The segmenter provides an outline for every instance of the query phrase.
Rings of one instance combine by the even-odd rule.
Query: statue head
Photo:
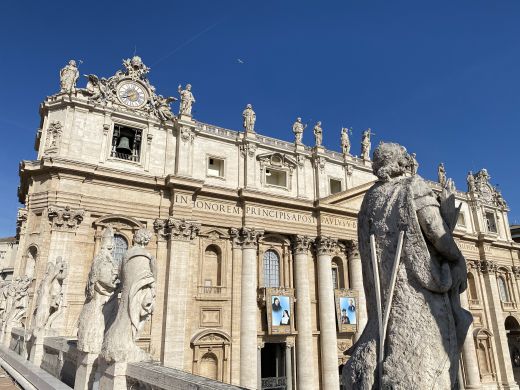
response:
[[[403,176],[411,166],[411,157],[403,146],[395,143],[380,143],[374,151],[373,156],[373,161],[372,166],[373,172],[381,181],[389,181],[393,178]]]
[[[318,121],[316,125],[316,126],[320,127],[318,126],[321,126],[321,121]]]
[[[252,105],[251,104],[247,104],[246,107],[246,109],[252,109]]]
[[[143,247],[147,246],[150,241],[152,237],[152,233],[147,230],[143,228],[140,228],[134,235],[133,240],[134,244],[138,246]]]
[[[302,121],[301,117],[299,117],[296,119],[297,122],[301,122]]]
[[[76,61],[74,60],[70,60],[69,63],[70,66],[76,67]]]
[[[190,86],[192,85],[188,83],[186,86],[186,90],[191,91],[192,86]]]

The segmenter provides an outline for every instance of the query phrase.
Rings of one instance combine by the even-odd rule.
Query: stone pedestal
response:
[[[98,365],[98,354],[87,353],[83,352],[79,352],[76,371],[74,390],[88,390],[93,388],[93,385],[96,378],[96,374]]]
[[[321,362],[322,383],[323,389],[339,390],[338,362],[337,349],[336,316],[334,298],[334,291],[332,281],[332,266],[331,255],[338,241],[327,237],[319,237],[317,241],[316,246],[318,256],[317,260],[318,274],[318,289],[319,311]]]
[[[127,390],[126,373],[127,367],[127,363],[113,363],[108,365],[103,375],[100,380],[100,390]]]
[[[298,369],[297,374],[297,390],[315,390],[313,338],[312,331],[312,324],[311,320],[312,316],[308,271],[309,265],[308,249],[312,240],[306,236],[295,236],[293,241],[294,253],[294,261],[295,293],[297,301],[296,310],[296,321],[298,334],[296,337],[296,361]]]

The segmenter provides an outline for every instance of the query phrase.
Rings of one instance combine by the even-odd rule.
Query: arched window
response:
[[[264,274],[264,287],[280,287],[280,272],[279,274],[280,266],[280,259],[278,254],[273,250],[267,250],[264,254],[263,260]]]
[[[205,287],[221,286],[221,252],[219,248],[215,245],[211,245],[206,248],[204,255],[202,275],[203,281]]]
[[[114,234],[114,244],[112,252],[112,255],[116,264],[120,265],[126,252],[128,249],[128,243],[126,239],[123,235],[119,234]]]
[[[218,380],[218,360],[215,354],[208,352],[202,356],[201,360],[200,369],[200,375],[214,380]]]
[[[332,260],[332,274],[333,288],[336,289],[345,288],[344,277],[343,266],[343,262],[341,258],[339,257],[334,257]]]
[[[500,299],[502,302],[510,302],[509,297],[508,291],[507,287],[506,282],[503,276],[499,276],[497,280],[498,284],[499,293]]]
[[[468,287],[468,293],[469,297],[467,297],[471,300],[478,300],[478,295],[476,286],[476,282],[474,277],[472,273],[468,273],[468,283],[467,281]]]

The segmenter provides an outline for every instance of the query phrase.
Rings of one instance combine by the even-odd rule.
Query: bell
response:
[[[132,152],[130,148],[129,142],[129,138],[124,136],[120,138],[119,143],[116,149],[117,152],[120,153],[127,154],[131,154]]]

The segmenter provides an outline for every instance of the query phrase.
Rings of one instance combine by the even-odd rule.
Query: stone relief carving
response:
[[[182,141],[187,142],[189,142],[188,141],[193,143],[194,139],[195,139],[195,135],[191,128],[186,126],[182,126],[180,127],[181,137]]]
[[[63,298],[63,284],[68,275],[68,263],[64,261],[59,256],[54,263],[48,262],[47,269],[38,289],[34,316],[33,335],[35,337],[46,335],[52,330],[52,324],[61,313]]]
[[[350,151],[351,145],[349,137],[349,131],[352,135],[352,129],[345,128],[341,128],[341,145],[342,151],[344,155],[350,155]]]
[[[297,235],[293,236],[292,241],[293,250],[295,254],[302,253],[306,254],[309,250],[309,246],[314,242],[314,239],[308,236],[304,235]]]
[[[294,123],[292,127],[292,130],[295,136],[295,144],[297,145],[301,145],[303,144],[302,140],[304,131],[307,126],[302,123],[302,120],[299,116]]]
[[[323,131],[321,125],[321,121],[318,121],[314,127],[313,130],[315,138],[315,144],[316,146],[320,146],[322,145],[323,135]]]
[[[55,206],[50,206],[48,209],[48,217],[51,223],[53,228],[60,229],[73,229],[77,227],[82,221],[85,213],[83,209],[71,209],[70,206],[61,207]]]
[[[460,352],[473,316],[461,307],[459,296],[467,288],[467,275],[466,262],[453,237],[452,230],[457,213],[453,193],[440,202],[427,183],[419,175],[409,176],[411,159],[405,148],[397,144],[382,143],[374,150],[372,169],[378,180],[366,193],[358,217],[359,248],[361,257],[368,321],[364,331],[355,346],[348,352],[352,355],[343,369],[343,382],[347,389],[396,388],[433,389],[453,389],[457,380]],[[379,334],[377,306],[370,245],[371,235],[375,237],[375,250],[380,267],[379,280],[383,299],[382,306],[391,305],[390,317],[383,342],[382,371],[382,384],[375,373],[379,370],[378,361]],[[406,231],[392,301],[388,301],[388,295],[400,231]],[[402,356],[418,356],[403,362]]]
[[[0,317],[2,334],[5,334],[9,328],[18,327],[22,327],[22,320],[28,308],[28,290],[32,281],[31,277],[25,276],[15,278],[13,281],[5,282],[0,286],[1,290],[0,295]]]
[[[76,83],[79,76],[79,72],[75,60],[70,60],[68,64],[63,68],[61,69],[60,74],[60,92],[64,93],[68,93],[70,94],[76,92]]]
[[[181,101],[180,100],[179,114],[186,115],[192,117],[192,105],[196,102],[193,94],[190,89],[192,88],[191,84],[187,84],[183,91],[181,85],[178,86],[178,91],[180,95]]]
[[[255,112],[254,112],[251,104],[247,104],[246,108],[245,109],[242,114],[243,118],[243,125],[244,131],[246,134],[255,134],[255,130],[254,128],[256,120],[256,116]]]
[[[370,160],[371,139],[371,137],[372,133],[370,128],[363,132],[362,140],[361,145],[361,158],[364,160]]]
[[[317,156],[313,158],[313,163],[315,168],[317,168],[322,172],[324,172],[325,167],[326,163],[326,159],[325,158],[320,156]]]
[[[139,115],[146,117],[154,117],[164,123],[172,121],[175,117],[171,111],[170,104],[177,99],[173,97],[165,97],[156,94],[154,87],[147,78],[150,68],[145,65],[139,56],[135,56],[130,59],[123,60],[123,65],[124,69],[118,71],[112,76],[108,78],[101,78],[93,74],[85,75],[88,80],[86,88],[82,91],[89,97],[89,101],[94,104],[109,105],[121,111],[131,111]],[[123,104],[118,95],[118,88],[127,82],[132,82],[134,87],[128,89],[128,95],[139,103],[138,97],[143,99],[141,104],[130,106]]]
[[[48,126],[46,139],[45,146],[45,153],[52,153],[57,151],[60,145],[62,132],[63,127],[60,121],[53,121]]]
[[[247,155],[251,158],[253,158],[255,155],[257,149],[257,145],[253,143],[245,142],[239,146],[242,156],[246,156]]]
[[[108,227],[104,231],[101,243],[101,248],[98,254],[94,257],[88,277],[86,289],[86,299],[79,317],[78,334],[78,341],[77,346],[80,351],[99,354],[101,350],[105,329],[109,327],[117,312],[117,295],[114,294],[119,280],[118,275],[118,268],[113,259],[112,254],[114,235],[112,227]]]
[[[121,273],[121,297],[116,318],[106,333],[103,341],[101,353],[105,360],[110,363],[115,362],[135,362],[151,360],[151,356],[136,345],[135,341],[144,325],[153,312],[155,300],[156,260],[145,248],[151,239],[152,234],[145,229],[139,229],[134,236],[134,245],[128,250],[123,259]]]

